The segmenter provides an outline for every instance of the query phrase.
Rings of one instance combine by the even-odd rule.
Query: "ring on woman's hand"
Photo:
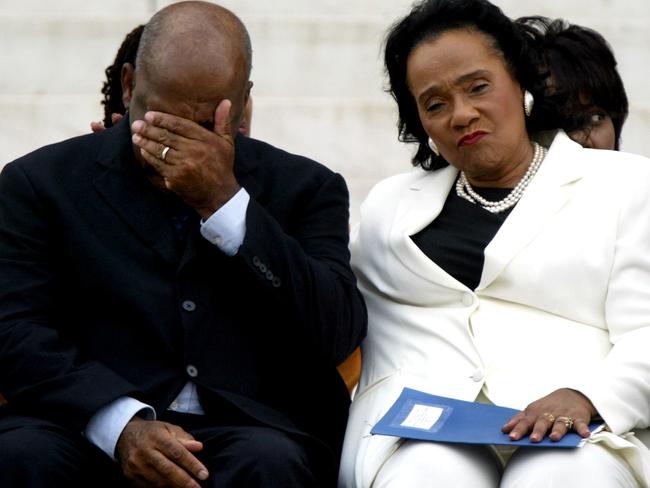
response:
[[[567,430],[571,430],[574,424],[574,418],[565,416],[560,416],[555,420],[558,422],[562,422],[566,426]]]
[[[161,156],[161,160],[164,162],[166,158],[167,154],[170,149],[171,148],[167,146],[166,145],[162,151]]]
[[[542,414],[541,413],[541,417],[550,422],[551,424],[555,422],[556,418],[553,414],[547,412]]]

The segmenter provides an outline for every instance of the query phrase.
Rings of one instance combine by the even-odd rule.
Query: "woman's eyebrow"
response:
[[[490,75],[490,71],[483,69],[478,69],[460,76],[454,80],[454,85],[461,85],[469,81],[479,78],[486,77]],[[428,98],[433,95],[442,91],[441,85],[434,84],[425,89],[418,97],[419,102],[424,102]]]

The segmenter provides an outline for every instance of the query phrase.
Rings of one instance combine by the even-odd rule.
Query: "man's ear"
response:
[[[134,66],[130,63],[123,63],[121,70],[122,102],[126,110],[128,109],[131,101],[133,90],[135,86],[135,70]]]
[[[239,132],[249,137],[251,131],[253,103],[251,95],[251,90],[253,86],[253,82],[249,81],[246,90],[244,98],[244,107],[242,117],[239,128]]]
[[[245,94],[245,100],[244,98],[245,103],[247,103],[250,96],[251,90],[253,86],[253,82],[249,80],[247,83],[247,86]]]

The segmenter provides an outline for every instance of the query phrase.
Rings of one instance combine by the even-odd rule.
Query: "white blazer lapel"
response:
[[[540,169],[523,196],[485,250],[485,262],[482,276],[477,291],[489,286],[521,249],[534,239],[547,223],[568,201],[573,187],[571,183],[581,179],[587,168],[584,159],[583,148],[568,138],[563,132],[558,132]]]
[[[410,237],[424,228],[439,215],[449,192],[457,177],[459,171],[452,166],[427,174],[404,189],[404,193],[398,205],[390,232],[391,249],[395,256],[414,274],[428,282],[456,289],[466,289],[463,285],[433,262],[420,250]],[[411,283],[412,290],[417,284]]]

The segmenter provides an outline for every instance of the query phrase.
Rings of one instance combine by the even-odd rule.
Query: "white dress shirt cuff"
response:
[[[235,255],[238,251],[242,244],[246,233],[246,213],[248,204],[250,200],[250,194],[242,187],[234,196],[206,220],[201,222],[201,233],[205,239],[218,247],[221,251],[230,256]]]
[[[156,417],[155,410],[150,406],[130,397],[121,397],[105,406],[92,416],[86,427],[85,434],[86,438],[98,447],[115,461],[115,450],[118,439],[128,422],[137,414],[148,420],[155,420]]]

